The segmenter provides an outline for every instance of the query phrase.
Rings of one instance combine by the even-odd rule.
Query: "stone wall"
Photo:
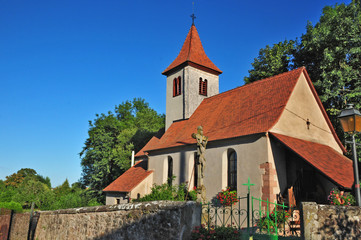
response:
[[[6,209],[0,209],[0,240],[7,240],[8,236],[8,232],[10,224],[10,211],[5,213],[2,212]]]
[[[301,209],[302,213],[303,235],[304,239],[320,240],[329,239],[361,239],[361,207],[347,206],[319,205],[315,203],[311,202],[302,203]]]
[[[35,239],[132,239],[189,239],[193,227],[200,224],[200,219],[201,209],[200,205],[194,202],[181,202],[160,201],[154,202],[115,205],[51,211],[41,211],[35,233]]]
[[[31,213],[17,213],[13,215],[10,234],[10,239],[27,239],[28,235],[29,228],[30,214]]]

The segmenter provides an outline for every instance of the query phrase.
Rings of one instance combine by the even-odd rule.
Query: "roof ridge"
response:
[[[189,47],[186,59],[186,60],[190,61],[189,60],[190,53],[192,48],[191,49],[192,43],[193,32],[193,28],[194,24],[193,26],[192,24],[190,32],[190,36]]]
[[[247,84],[245,83],[244,85],[240,86],[234,88],[218,94],[216,95],[211,96],[204,99],[205,100],[209,99],[222,95],[226,93],[230,93],[231,92],[239,89],[244,87],[251,86],[258,84],[264,83],[264,82],[272,80],[276,78],[282,77],[284,75],[292,73],[296,71],[299,71],[305,69],[305,67],[301,67],[287,72],[280,73],[280,74],[269,77],[263,79],[257,80],[253,82]]]

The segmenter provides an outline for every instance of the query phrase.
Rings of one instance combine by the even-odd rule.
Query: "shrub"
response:
[[[211,226],[210,228],[206,228],[203,224],[202,226],[196,226],[193,230],[191,235],[191,239],[197,240],[220,239],[228,239],[226,240],[240,239],[241,235],[241,233],[236,229],[232,227],[218,226]]]
[[[279,209],[281,210],[275,210],[270,213],[268,217],[267,215],[257,221],[257,227],[261,229],[266,229],[269,227],[271,230],[271,232],[274,232],[274,228],[276,224],[276,220],[277,222],[277,227],[281,227],[291,216],[291,215],[288,211],[284,209]]]
[[[227,186],[226,190],[223,190],[217,194],[216,198],[222,206],[230,206],[238,202],[237,193],[236,191],[230,191],[230,188],[228,187]]]
[[[349,206],[354,205],[356,201],[355,200],[354,196],[350,193],[346,193],[335,188],[333,189],[332,189],[328,197],[328,199],[331,205]]]
[[[196,190],[191,190],[193,191],[189,191],[188,194],[187,200],[196,201],[197,199],[197,194]]]
[[[21,204],[13,201],[10,202],[0,202],[0,208],[8,209],[13,210],[18,213],[24,212],[23,211]]]
[[[154,201],[163,200],[180,201],[191,200],[195,200],[196,198],[196,193],[192,193],[190,192],[189,191],[188,196],[186,200],[187,187],[186,184],[176,185],[169,185],[168,182],[161,185],[154,184],[152,188],[151,189],[151,193],[139,199],[135,199],[132,201],[137,202]],[[195,199],[192,198],[194,198],[194,194],[195,194]]]

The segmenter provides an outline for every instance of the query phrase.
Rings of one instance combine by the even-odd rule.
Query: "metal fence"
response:
[[[298,209],[294,208],[290,208],[284,204],[277,204],[277,202],[272,202],[258,198],[251,197],[252,201],[251,212],[252,210],[252,217],[253,233],[258,233],[262,234],[275,235],[286,237],[292,236],[301,237],[301,230],[300,213]]]
[[[279,238],[299,239],[301,234],[300,227],[300,217],[299,210],[294,208],[290,209],[286,205],[251,197],[249,192],[246,196],[237,198],[238,201],[230,205],[231,206],[222,205],[218,199],[215,199],[211,202],[202,205],[202,213],[201,222],[205,227],[210,228],[222,226],[223,227],[234,227],[240,232],[249,235],[262,235],[275,236],[276,239]],[[256,239],[262,239],[260,237]]]

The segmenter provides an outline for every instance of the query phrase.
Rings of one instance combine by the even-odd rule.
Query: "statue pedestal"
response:
[[[206,189],[204,185],[199,186],[201,187],[197,187],[197,202],[204,203],[206,203]]]

